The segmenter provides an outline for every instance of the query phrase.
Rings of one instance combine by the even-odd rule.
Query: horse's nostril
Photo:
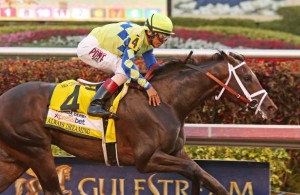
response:
[[[268,109],[271,113],[272,113],[276,112],[277,108],[273,106],[269,106]]]

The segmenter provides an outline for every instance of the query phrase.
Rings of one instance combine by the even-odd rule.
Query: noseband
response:
[[[256,92],[252,94],[250,94],[241,81],[235,70],[240,67],[246,64],[245,61],[236,66],[234,66],[229,63],[228,64],[228,68],[229,76],[225,84],[217,78],[207,71],[202,68],[201,67],[189,64],[186,64],[186,66],[199,71],[205,74],[210,78],[216,82],[221,86],[223,87],[218,96],[216,96],[216,100],[219,100],[224,92],[226,90],[232,94],[246,104],[246,108],[254,109],[256,108],[255,114],[262,111],[261,110],[261,105],[267,95],[267,91],[263,89]],[[243,96],[236,92],[235,90],[228,86],[228,84],[232,77],[232,74],[246,97]],[[257,99],[253,99],[257,96],[263,94],[262,98],[261,98],[259,103]]]

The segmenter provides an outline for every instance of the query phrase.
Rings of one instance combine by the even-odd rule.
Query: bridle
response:
[[[246,111],[248,111],[248,108],[253,109],[257,108],[256,109],[255,114],[259,113],[257,112],[262,112],[261,107],[262,102],[263,102],[267,95],[267,91],[263,89],[251,94],[250,94],[241,81],[239,77],[236,72],[236,70],[246,64],[245,61],[244,61],[239,64],[235,66],[234,66],[228,62],[228,69],[229,75],[227,81],[224,83],[214,76],[209,72],[198,66],[187,64],[185,65],[187,66],[203,73],[223,87],[218,96],[216,96],[216,100],[219,100],[223,94],[225,90],[232,94],[246,104]],[[242,95],[236,92],[235,90],[228,86],[228,84],[232,77],[233,74],[239,86],[243,92],[245,96]],[[259,103],[257,99],[254,99],[256,96],[263,94],[261,99]]]
[[[209,72],[204,69],[201,67],[195,65],[189,64],[187,64],[188,59],[190,58],[193,52],[191,51],[187,57],[184,61],[184,64],[188,67],[201,72],[213,80],[222,87],[223,87],[218,96],[216,96],[216,100],[219,100],[223,94],[225,90],[232,94],[238,99],[242,101],[242,102],[246,104],[244,111],[248,111],[249,107],[250,109],[254,109],[256,108],[255,114],[262,113],[261,106],[264,100],[268,94],[264,89],[258,91],[251,94],[248,91],[240,79],[236,72],[236,70],[246,64],[245,60],[239,64],[235,66],[234,66],[228,62],[227,61],[229,75],[227,81],[224,83]],[[237,82],[239,86],[243,92],[245,96],[242,95],[237,92],[229,86],[228,85],[232,77],[232,75],[233,75]],[[153,75],[152,74],[155,69],[159,66],[159,63],[156,63],[148,72],[145,76],[146,79],[149,80],[151,79]],[[262,97],[258,103],[258,100],[254,98],[262,94]]]
[[[234,66],[229,63],[228,64],[229,76],[225,84],[227,86],[233,74],[239,86],[248,100],[250,102],[245,106],[252,109],[256,108],[255,114],[257,114],[260,110],[261,112],[261,105],[265,98],[266,98],[267,94],[266,90],[263,89],[251,94],[250,94],[241,81],[235,70],[244,65],[246,65],[245,61],[243,61],[243,62],[236,66]],[[216,95],[216,100],[219,100],[223,93],[225,89],[224,86],[217,97]],[[253,99],[256,97],[262,94],[262,98],[261,98],[259,103],[257,99]]]

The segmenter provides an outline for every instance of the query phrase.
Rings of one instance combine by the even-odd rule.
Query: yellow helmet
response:
[[[162,14],[158,13],[155,13],[148,17],[145,23],[144,27],[146,30],[150,30],[155,32],[159,32],[170,35],[175,33],[171,32],[173,31],[173,26],[172,22],[169,17],[166,16]]]

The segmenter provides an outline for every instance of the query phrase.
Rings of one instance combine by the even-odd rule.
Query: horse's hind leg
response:
[[[15,162],[20,162],[27,166],[26,169],[23,169],[23,173],[27,168],[31,168],[37,176],[42,187],[45,195],[62,195],[62,191],[61,191],[59,183],[55,165],[54,160],[51,149],[50,139],[46,137],[44,139],[40,139],[36,141],[31,141],[30,144],[34,143],[35,145],[34,147],[24,142],[22,144],[22,148],[16,148],[21,146],[20,145],[16,146],[16,144],[11,144],[8,142],[5,143],[5,149],[9,154],[13,154],[17,161]],[[2,171],[2,166],[1,169]]]
[[[0,193],[7,189],[11,184],[27,170],[27,168],[25,165],[19,164],[21,163],[17,161],[6,153],[5,151],[0,148],[0,189]]]
[[[49,149],[41,148],[34,150],[36,152],[28,154],[28,156],[21,158],[21,161],[25,163],[31,168],[38,178],[39,181],[44,193],[44,195],[62,195],[62,191],[61,191],[57,174],[55,165],[50,146],[49,145]]]

